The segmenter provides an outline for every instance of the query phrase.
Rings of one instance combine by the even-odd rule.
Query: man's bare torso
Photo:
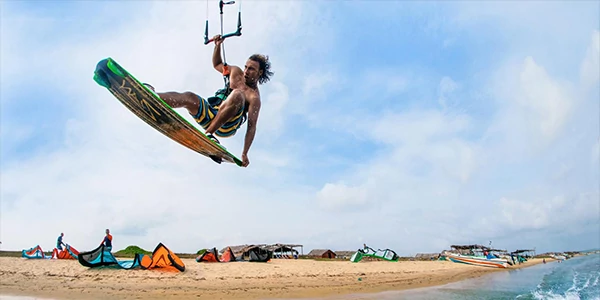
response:
[[[238,67],[233,67],[230,74],[230,88],[233,90],[238,90],[243,92],[246,105],[244,106],[248,107],[248,104],[253,103],[260,102],[260,93],[257,87],[251,87],[247,85],[245,80],[243,71]]]

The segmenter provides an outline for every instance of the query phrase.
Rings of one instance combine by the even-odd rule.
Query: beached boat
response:
[[[453,262],[460,263],[489,267],[502,268],[508,268],[508,260],[501,258],[490,258],[483,256],[475,256],[458,254],[454,253],[447,252],[443,254],[447,259]]]
[[[561,260],[565,260],[568,258],[565,255],[555,254],[549,256],[553,258],[554,259],[559,260],[563,261]]]

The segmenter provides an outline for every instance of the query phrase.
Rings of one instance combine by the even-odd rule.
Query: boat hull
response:
[[[482,257],[467,256],[463,255],[453,254],[448,253],[446,255],[449,260],[456,263],[462,263],[480,266],[498,268],[508,268],[508,261],[501,259],[489,259]]]

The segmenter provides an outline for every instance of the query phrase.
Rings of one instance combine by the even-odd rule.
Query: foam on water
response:
[[[598,286],[598,282],[600,277],[600,257],[597,255],[591,255],[586,257],[579,257],[568,260],[558,264],[551,272],[543,276],[541,283],[530,294],[532,299],[569,300],[591,299],[596,300],[600,300],[600,290]],[[528,297],[523,298],[528,300]]]

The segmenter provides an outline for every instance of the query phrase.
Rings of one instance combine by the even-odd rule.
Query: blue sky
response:
[[[65,231],[65,240],[80,249],[92,249],[102,239],[104,228],[112,228],[116,249],[135,244],[150,249],[161,241],[179,253],[246,243],[300,243],[309,249],[355,250],[365,243],[381,248],[392,248],[402,255],[445,250],[452,244],[483,243],[510,250],[535,247],[540,251],[600,248],[600,166],[599,117],[600,29],[597,2],[527,2],[289,1],[243,1],[243,37],[226,40],[227,62],[240,65],[252,52],[269,54],[275,74],[271,82],[261,87],[263,103],[257,135],[249,155],[251,165],[246,169],[217,164],[172,142],[139,120],[91,78],[97,61],[112,56],[139,79],[153,84],[159,91],[193,91],[206,97],[222,86],[222,77],[210,67],[212,46],[202,45],[207,2],[103,2],[66,1],[48,4],[22,1],[2,3],[0,63],[1,240],[3,249],[52,248],[59,233]],[[241,155],[244,129],[235,137],[221,141],[234,153]],[[217,1],[209,1],[211,35],[218,30]],[[234,30],[237,8],[227,7],[225,31]]]

